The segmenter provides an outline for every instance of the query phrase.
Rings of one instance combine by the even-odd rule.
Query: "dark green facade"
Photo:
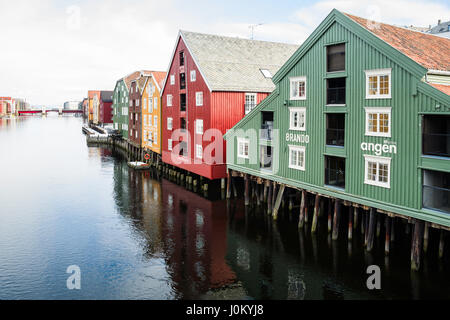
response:
[[[128,116],[129,98],[129,90],[124,80],[122,79],[116,82],[116,86],[114,90],[112,110],[113,114],[113,118],[114,128],[120,131],[124,139],[128,139],[128,126],[129,120]]]
[[[424,220],[450,227],[450,209],[446,208],[449,192],[438,187],[430,189],[424,188],[424,181],[438,180],[450,173],[450,157],[425,155],[422,147],[424,121],[434,121],[433,115],[448,119],[450,115],[450,97],[423,81],[427,69],[407,57],[337,10],[333,10],[298,50],[274,76],[275,91],[225,135],[227,142],[227,164],[230,169],[261,177],[306,190],[394,213]],[[389,97],[366,98],[367,79],[372,71],[390,74]],[[345,50],[345,70],[327,72],[327,51],[332,45],[344,44]],[[389,116],[389,132],[379,136],[367,133],[367,118],[378,111]],[[301,100],[291,100],[291,78],[302,77],[306,79],[305,98]],[[291,108],[304,108],[305,126],[302,131],[291,130]],[[292,149],[304,151],[304,169],[291,168]],[[345,95],[345,103],[331,103],[327,101],[335,88],[342,88]],[[248,160],[238,156],[238,143],[243,137],[249,144]],[[271,147],[271,168],[262,168],[261,159],[267,145]],[[263,121],[273,120],[272,140],[264,139]],[[368,178],[372,167],[376,173],[376,184]],[[433,208],[435,202],[439,202],[439,209]],[[433,195],[430,202],[430,192],[439,192]],[[447,139],[447,154],[450,145]]]

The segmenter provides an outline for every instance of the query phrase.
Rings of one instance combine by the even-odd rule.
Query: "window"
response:
[[[148,126],[152,126],[152,118],[153,118],[151,114],[148,119]]]
[[[170,84],[173,85],[175,84],[175,75],[170,75]]]
[[[158,137],[157,131],[155,131],[154,134],[154,142],[157,146],[158,142],[158,139],[157,141]]]
[[[144,124],[145,126],[148,122],[148,115],[144,115],[144,120],[143,118],[144,122]]]
[[[424,115],[422,123],[422,154],[425,155],[450,158],[450,115],[441,115]]]
[[[328,113],[327,116],[326,142],[327,145],[336,146],[344,146],[345,134],[345,114],[341,113]]]
[[[153,126],[156,127],[158,126],[158,116],[155,115],[153,121]]]
[[[155,109],[159,108],[158,107],[158,99],[159,98],[155,97],[153,99],[153,107]],[[153,111],[153,110],[152,108],[152,113]]]
[[[251,110],[255,108],[257,99],[257,94],[255,93],[246,93],[245,96],[245,114],[248,114]]]
[[[303,146],[289,146],[289,168],[305,171],[305,147]]]
[[[170,107],[172,106],[172,102],[173,98],[172,95],[167,95],[167,106]]]
[[[389,107],[378,108],[370,107],[365,108],[366,116],[366,136],[374,136],[391,137],[391,108]]]
[[[186,77],[185,73],[180,73],[180,90],[182,90],[186,88]]]
[[[422,205],[425,208],[441,211],[445,213],[450,214],[450,173],[446,172],[430,170],[423,170]]]
[[[305,100],[306,98],[306,77],[297,77],[293,78],[290,78],[290,100]]]
[[[203,92],[196,92],[196,106],[203,106]]]
[[[179,53],[180,62],[180,66],[184,66],[185,59],[184,58],[184,53],[183,51]]]
[[[249,139],[239,138],[237,139],[238,145],[238,157],[248,159],[249,157]]]
[[[327,79],[327,105],[345,105],[346,103],[346,78],[330,78],[332,79]]]
[[[143,102],[144,100],[143,105],[145,111],[147,108],[147,98],[144,98]]]
[[[196,158],[201,159],[203,158],[203,150],[202,145],[198,145],[197,143],[196,148]]]
[[[149,110],[148,108],[149,112],[149,113],[153,113],[153,101],[150,97],[149,102]]]
[[[272,75],[270,71],[266,69],[260,69],[261,72],[265,78],[271,79],[272,77]]]
[[[173,128],[173,119],[169,117],[168,119],[167,117],[167,128],[168,130],[172,130]]]
[[[195,70],[191,70],[190,73],[190,80],[191,82],[195,82],[196,80],[196,72]]]
[[[294,130],[305,131],[306,129],[306,108],[290,108],[290,130]]]
[[[186,129],[186,119],[184,118],[180,118],[180,129],[183,131],[187,130]]]
[[[148,141],[150,146],[152,146],[153,142],[153,137],[152,132],[149,132],[148,137]]]
[[[172,151],[172,139],[168,139],[168,150],[171,151]]]
[[[186,95],[187,94],[184,93],[180,94],[180,111],[186,111]]]
[[[196,134],[203,134],[203,120],[197,119],[196,122]]]
[[[262,116],[262,120],[260,134],[260,139],[265,140],[271,141],[273,137],[273,127],[274,113],[272,112],[263,111],[261,114]]]
[[[325,156],[325,185],[345,189],[345,158],[330,156]]]
[[[365,159],[365,178],[364,183],[367,184],[386,188],[390,188],[390,166],[391,160],[390,158],[373,156],[364,155]]]
[[[139,107],[140,101],[138,98],[136,101],[136,106]]]
[[[391,98],[391,69],[381,69],[377,70],[373,70],[365,71],[366,77],[366,99],[389,98]]]
[[[330,72],[345,71],[345,44],[336,44],[338,45],[333,45],[327,46],[327,72]]]

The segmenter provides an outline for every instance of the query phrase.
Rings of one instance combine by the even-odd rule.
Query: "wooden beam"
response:
[[[425,222],[424,231],[424,238],[423,249],[424,253],[426,253],[428,249],[429,232],[429,223],[427,222]]]
[[[439,258],[442,259],[444,254],[445,235],[444,234],[445,231],[442,229],[440,230],[440,234],[439,251]]]
[[[353,222],[354,212],[351,212],[356,210],[356,208],[354,208],[351,211],[352,208],[349,208],[348,213],[349,217],[348,218],[348,240],[352,240],[353,234]]]
[[[247,174],[246,173],[244,177],[245,189],[244,195],[245,199],[245,206],[248,206],[249,204],[249,178]]]
[[[411,269],[414,271],[418,271],[420,268],[420,263],[422,252],[423,239],[424,227],[424,222],[421,220],[416,220],[414,224],[414,230],[411,248]]]
[[[231,192],[232,176],[232,171],[230,168],[227,172],[227,199],[230,199],[231,197]]]
[[[301,228],[305,227],[304,226],[304,209],[305,205],[306,191],[304,190],[302,190],[301,201],[300,208],[299,223],[298,227]]]
[[[367,234],[368,234],[367,239],[367,251],[370,252],[372,251],[373,247],[373,243],[375,234],[376,220],[376,210],[375,208],[371,208],[370,211],[368,231]]]
[[[387,214],[385,217],[385,255],[389,255],[390,251],[390,244],[391,230],[392,222],[391,224],[391,219]]]
[[[285,189],[286,186],[283,184],[282,184],[278,193],[273,212],[273,219],[276,220],[277,220],[278,216],[278,213],[279,209],[283,196]]]
[[[317,231],[317,227],[318,217],[319,212],[320,198],[319,194],[316,194],[315,199],[314,211],[313,215],[313,219],[312,223],[311,232],[314,233]]]
[[[340,216],[341,204],[339,199],[335,199],[334,214],[333,225],[332,238],[333,240],[337,240],[339,235],[339,228]]]
[[[268,194],[267,205],[267,209],[269,216],[272,212],[272,203],[273,191],[273,187],[272,183],[268,182]]]
[[[333,199],[329,198],[328,205],[328,232],[329,234],[332,230],[332,200]]]

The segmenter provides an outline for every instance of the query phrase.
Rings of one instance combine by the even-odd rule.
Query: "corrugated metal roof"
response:
[[[240,91],[263,92],[270,92],[274,90],[275,86],[270,78],[267,78],[262,74],[261,69],[267,69],[273,76],[278,70],[298,48],[298,45],[253,40],[213,35],[184,31],[180,31],[181,35],[195,60],[205,79],[213,91]]]
[[[450,71],[450,39],[443,38],[437,36],[409,30],[402,28],[378,22],[370,21],[363,18],[344,13],[344,14],[375,35],[379,38],[421,65],[428,69]]]

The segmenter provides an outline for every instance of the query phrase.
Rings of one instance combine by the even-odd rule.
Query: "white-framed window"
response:
[[[305,171],[305,151],[307,149],[303,146],[291,146],[290,144],[289,149],[289,168]]]
[[[139,99],[136,99],[136,106],[139,107],[140,101]]]
[[[170,75],[170,84],[173,85],[175,84],[175,75]]]
[[[290,78],[290,100],[305,100],[306,98],[306,78],[307,77],[304,76],[300,77],[296,77]]]
[[[196,92],[196,106],[203,106],[203,92]]]
[[[172,151],[173,146],[172,145],[172,139],[168,139],[168,150],[171,151]]]
[[[237,139],[238,151],[238,157],[248,159],[249,157],[249,140],[244,138],[239,138]]]
[[[195,123],[196,123],[196,134],[203,134],[203,120],[201,119],[197,119]]]
[[[148,122],[148,115],[144,115],[143,121],[144,119],[144,124],[145,126]]]
[[[168,117],[167,120],[167,128],[168,130],[172,130],[173,128],[173,119],[170,117]]]
[[[203,150],[202,145],[197,144],[196,147],[196,158],[201,159],[203,158]]]
[[[366,118],[365,135],[372,136],[391,137],[391,107],[366,107],[365,110],[366,114]]]
[[[391,68],[385,69],[369,70],[365,71],[366,79],[366,99],[391,98]]]
[[[123,107],[122,110],[122,115],[128,115],[128,107]]]
[[[148,142],[151,147],[153,144],[153,135],[151,131],[150,131],[148,135]]]
[[[167,95],[167,106],[169,107],[173,106],[172,105],[173,96],[171,95]]]
[[[153,126],[157,127],[158,125],[158,116],[155,115],[153,121]]]
[[[148,109],[147,108],[147,98],[144,98],[143,103],[144,110]]]
[[[158,139],[158,135],[156,130],[154,133],[154,143],[157,144],[158,144],[157,137]]]
[[[149,110],[148,108],[149,112],[149,113],[153,113],[153,99],[151,98],[149,98]]]
[[[367,184],[386,188],[390,188],[390,176],[391,158],[385,157],[376,156],[368,155],[364,155],[365,161],[365,174],[364,183]]]
[[[191,70],[190,73],[190,80],[191,82],[195,82],[196,80],[196,72],[195,70]]]
[[[129,103],[129,107],[132,107],[132,100],[130,100]]]
[[[122,130],[127,131],[128,131],[128,124],[122,124]]]
[[[132,138],[133,134],[133,129],[130,129],[130,135]]]
[[[137,140],[138,136],[138,133],[136,129],[135,133],[135,137]]]
[[[257,103],[257,94],[255,93],[245,93],[245,114],[248,114],[251,110],[255,108]]]
[[[289,108],[290,113],[290,117],[289,128],[291,130],[306,131],[306,108],[302,107],[298,108]]]
[[[153,99],[153,108],[156,109],[157,109],[158,105],[158,99],[159,98],[155,97]]]
[[[136,113],[135,116],[137,123],[139,120],[139,114]]]

